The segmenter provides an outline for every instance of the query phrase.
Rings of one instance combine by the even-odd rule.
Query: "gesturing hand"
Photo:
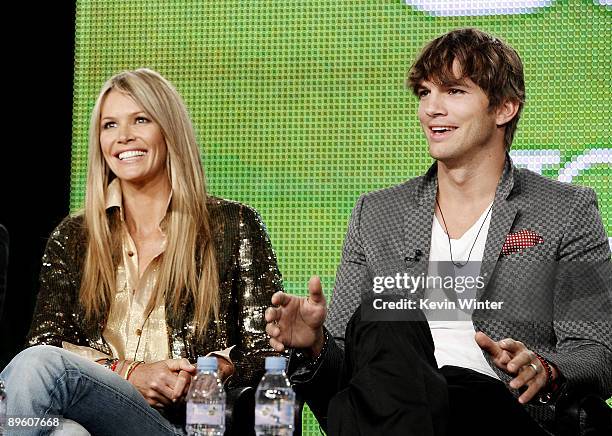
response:
[[[511,388],[518,389],[526,385],[528,388],[520,396],[518,400],[523,404],[528,402],[547,384],[547,377],[546,372],[539,360],[531,350],[527,349],[523,343],[510,338],[508,338],[495,342],[483,332],[477,332],[475,338],[478,345],[491,356],[493,361],[497,367],[509,374],[517,376],[509,382]],[[557,374],[553,368],[553,380]]]
[[[168,406],[184,395],[189,386],[192,377],[196,372],[196,367],[189,363],[188,359],[170,359],[151,363],[147,363],[139,365],[132,371],[129,380],[143,396],[150,405],[156,407]]]
[[[276,307],[270,307],[265,311],[266,331],[271,338],[269,343],[276,351],[282,351],[287,347],[310,349],[311,353],[318,355],[324,343],[323,325],[326,315],[326,303],[319,277],[314,276],[308,282],[309,297],[305,298],[289,295],[279,291],[273,295],[271,301]]]

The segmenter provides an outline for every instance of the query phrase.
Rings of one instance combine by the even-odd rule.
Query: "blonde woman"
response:
[[[40,417],[58,415],[76,422],[93,434],[180,434],[185,397],[197,357],[211,353],[218,357],[220,372],[228,386],[256,385],[263,371],[263,358],[275,352],[268,346],[262,314],[273,293],[282,289],[281,278],[266,230],[256,211],[242,204],[207,196],[199,149],[184,103],[174,87],[158,73],[144,68],[117,74],[103,86],[93,110],[90,128],[87,188],[84,212],[66,218],[51,235],[43,259],[38,300],[28,339],[28,348],[15,357],[2,373],[9,392],[8,415]]]

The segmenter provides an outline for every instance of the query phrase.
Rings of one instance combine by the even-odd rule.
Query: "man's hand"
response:
[[[526,385],[528,388],[520,396],[518,400],[522,404],[529,402],[547,383],[547,377],[545,369],[539,360],[531,350],[527,349],[522,342],[508,338],[495,342],[483,332],[477,332],[475,338],[478,345],[491,356],[493,361],[497,367],[509,374],[517,376],[510,381],[510,387],[514,389],[518,389]],[[558,375],[552,366],[553,376],[553,380]]]
[[[170,359],[151,363],[139,364],[131,373],[129,380],[143,396],[148,403],[154,407],[165,407],[175,402],[185,394],[188,388],[192,377],[196,372],[196,367],[189,363],[188,359]]]
[[[310,278],[308,285],[309,294],[307,298],[289,295],[279,291],[272,296],[271,302],[275,307],[270,307],[265,311],[266,331],[271,338],[270,345],[277,351],[282,351],[287,347],[309,349],[314,357],[318,356],[324,343],[323,325],[326,315],[326,303],[319,277]]]

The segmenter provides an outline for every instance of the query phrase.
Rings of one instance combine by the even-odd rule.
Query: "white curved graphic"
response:
[[[560,159],[561,155],[560,150],[550,150],[544,149],[534,150],[529,149],[525,150],[511,150],[510,154],[515,165],[526,168],[539,174],[542,174],[543,168],[553,167],[560,164]]]
[[[584,154],[576,156],[568,162],[565,165],[559,172],[558,180],[561,181],[570,183],[573,179],[583,171],[586,170],[595,165],[602,164],[608,164],[612,165],[612,149],[591,149],[585,150]]]
[[[594,3],[597,4],[605,6],[612,6],[612,0],[594,0]]]
[[[539,8],[550,6],[555,0],[405,0],[405,3],[420,11],[425,12],[434,16],[466,16],[499,15],[527,14],[535,12]],[[607,4],[612,0],[599,0],[601,4]]]

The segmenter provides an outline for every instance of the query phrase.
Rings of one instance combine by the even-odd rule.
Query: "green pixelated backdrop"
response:
[[[612,11],[609,0],[566,0],[499,2],[503,7],[485,6],[496,2],[381,0],[288,0],[228,1],[99,0],[77,2],[71,209],[82,207],[86,174],[88,118],[101,84],[117,71],[145,66],[156,70],[173,82],[185,99],[199,136],[210,193],[250,204],[260,212],[267,224],[288,292],[304,294],[309,276],[319,274],[329,297],[350,212],[360,193],[396,184],[423,172],[431,163],[416,115],[417,101],[404,86],[406,73],[421,47],[432,38],[456,27],[474,26],[497,35],[517,49],[526,65],[527,102],[512,149],[516,162],[553,178],[594,187],[599,197],[599,205],[608,234],[612,234],[611,164],[612,160],[612,78]],[[318,426],[306,410],[303,425],[305,435],[319,435]]]

